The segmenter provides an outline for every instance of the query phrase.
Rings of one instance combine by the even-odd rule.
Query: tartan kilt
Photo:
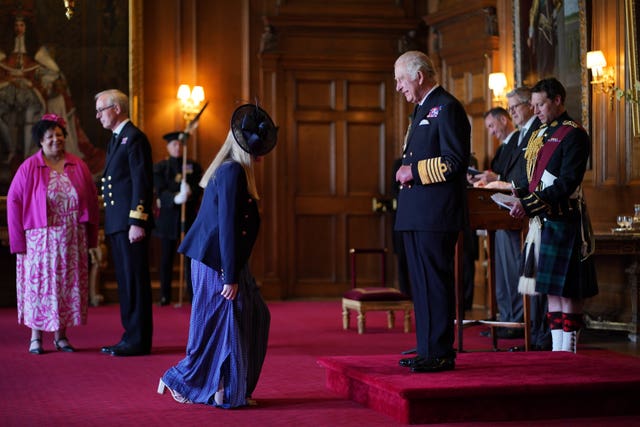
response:
[[[581,250],[582,242],[579,222],[553,221],[547,219],[543,221],[536,279],[536,292],[546,294],[575,299],[581,299],[593,296],[598,293],[597,281],[593,256],[581,261]]]

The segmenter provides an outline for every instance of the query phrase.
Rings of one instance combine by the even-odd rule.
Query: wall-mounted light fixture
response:
[[[69,20],[73,17],[74,13],[75,4],[75,0],[64,0],[64,6],[66,11],[65,15]]]
[[[503,105],[505,98],[505,90],[507,86],[507,79],[505,73],[501,72],[497,72],[495,73],[490,73],[488,79],[488,88],[492,91],[493,95],[493,102],[498,105]]]
[[[188,84],[180,84],[177,94],[177,97],[180,101],[181,110],[186,122],[190,122],[200,110],[201,104],[205,98],[204,90],[202,86],[194,86],[192,90]]]
[[[594,89],[594,91],[609,94],[610,98],[614,96],[613,89],[615,85],[614,72],[615,71],[613,66],[607,66],[606,60],[602,51],[598,50],[596,51],[591,51],[587,52],[586,61],[586,66],[592,71],[592,78],[591,83]]]

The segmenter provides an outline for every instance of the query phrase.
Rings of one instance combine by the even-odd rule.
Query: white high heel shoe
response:
[[[157,393],[163,395],[165,391],[165,388],[169,390],[174,400],[179,403],[187,404],[191,404],[192,402],[191,400],[181,395],[181,394],[167,386],[163,381],[164,380],[160,379],[157,391]]]
[[[214,401],[217,407],[218,406],[222,406],[224,402],[224,389],[219,389],[214,395]]]

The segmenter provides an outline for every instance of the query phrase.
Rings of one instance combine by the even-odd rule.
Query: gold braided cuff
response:
[[[422,184],[428,184],[447,181],[444,175],[448,168],[446,164],[442,162],[441,157],[436,157],[438,158],[433,158],[419,161],[417,167],[420,179]]]
[[[548,210],[549,206],[538,197],[535,193],[531,193],[522,199],[522,204],[527,208],[525,208],[529,215],[530,216],[536,216]]]
[[[142,205],[137,205],[136,210],[130,210],[129,217],[131,218],[140,220],[145,221],[148,219],[148,213],[144,213],[144,206]]]

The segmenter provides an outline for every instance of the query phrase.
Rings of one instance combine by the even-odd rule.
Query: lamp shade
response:
[[[189,86],[185,84],[181,84],[179,87],[177,94],[177,98],[184,102],[185,102],[189,99],[191,95],[191,91]]]
[[[194,104],[198,105],[205,99],[204,90],[202,86],[194,86],[194,87],[191,93],[191,97],[194,103]]]
[[[591,69],[598,68],[602,68],[607,65],[606,60],[602,51],[599,50],[595,51],[591,51],[587,52],[586,60],[586,64],[587,68]]]
[[[507,85],[507,81],[506,76],[503,72],[499,72],[495,73],[489,73],[488,83],[489,89],[493,91],[495,97],[500,97],[503,93]]]

